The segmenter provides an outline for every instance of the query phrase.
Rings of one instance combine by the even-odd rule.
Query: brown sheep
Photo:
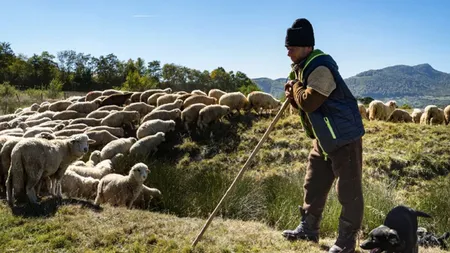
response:
[[[387,121],[389,122],[398,123],[403,122],[408,123],[413,123],[411,115],[405,110],[401,109],[395,109],[388,118]]]
[[[445,121],[446,125],[450,124],[450,105],[449,105],[445,107],[444,111]]]

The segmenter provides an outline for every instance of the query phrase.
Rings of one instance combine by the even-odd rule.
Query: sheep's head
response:
[[[394,109],[398,107],[396,103],[396,101],[390,100],[392,101],[388,101],[387,104],[388,106]]]
[[[70,143],[72,146],[72,153],[77,156],[81,156],[88,152],[89,150],[89,144],[93,144],[96,142],[95,141],[89,138],[88,135],[84,134],[77,134],[70,137]]]
[[[175,102],[175,106],[178,106],[176,107],[181,108],[184,102],[184,101],[180,99],[176,99]]]
[[[148,168],[148,166],[141,162],[136,164],[131,168],[130,173],[130,175],[139,180],[143,182],[146,180],[148,175],[150,171]]]
[[[229,113],[230,113],[231,110],[229,106],[225,105],[221,105],[221,109],[222,108],[224,113],[223,114],[225,115]]]
[[[46,132],[42,132],[40,133],[35,135],[34,137],[36,138],[40,138],[50,140],[56,139],[56,136],[52,133]]]
[[[171,88],[167,88],[163,90],[164,92],[168,93],[172,93],[172,89]]]
[[[159,132],[154,135],[154,136],[160,140],[161,140],[161,142],[165,141],[165,133],[163,132]]]

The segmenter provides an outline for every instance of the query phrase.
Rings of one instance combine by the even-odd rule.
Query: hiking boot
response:
[[[334,245],[329,249],[328,253],[354,253],[355,251],[356,243],[356,239],[359,231],[352,228],[352,224],[348,222],[341,219],[340,218],[339,225],[339,234],[337,239]]]
[[[295,230],[284,230],[282,234],[286,239],[291,240],[303,240],[312,241],[318,243],[319,239],[319,224],[321,219],[310,214],[306,214],[306,212],[300,205],[299,208],[301,215],[301,221]]]

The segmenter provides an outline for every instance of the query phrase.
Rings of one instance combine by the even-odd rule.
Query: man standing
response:
[[[355,252],[356,238],[362,222],[364,207],[362,188],[362,137],[365,133],[363,124],[356,100],[339,73],[337,64],[332,57],[314,48],[315,42],[313,28],[311,24],[306,18],[296,19],[291,28],[287,29],[285,45],[292,62],[292,71],[289,77],[290,81],[285,84],[285,94],[291,105],[297,109],[300,115],[300,121],[306,133],[313,141],[313,147],[310,151],[304,185],[304,198],[303,207],[299,206],[301,214],[301,222],[296,229],[283,231],[283,236],[290,240],[307,240],[318,242],[320,222],[328,194],[335,179],[337,178],[336,189],[339,201],[342,206],[339,222],[338,237],[334,245],[330,248],[329,253],[346,252]]]

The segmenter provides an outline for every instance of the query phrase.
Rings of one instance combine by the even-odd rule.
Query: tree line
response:
[[[20,90],[35,89],[51,89],[58,88],[64,91],[81,91],[85,92],[93,90],[118,89],[133,91],[141,91],[153,88],[165,88],[169,87],[175,90],[191,91],[195,89],[206,91],[213,88],[217,88],[226,91],[240,91],[246,94],[255,90],[260,90],[256,84],[242,72],[226,71],[222,66],[210,71],[202,71],[175,64],[169,63],[163,65],[157,60],[146,62],[143,58],[121,60],[114,54],[103,55],[97,58],[89,54],[68,50],[57,52],[56,56],[44,51],[40,54],[34,54],[30,57],[13,51],[10,42],[0,42],[0,84],[9,84]]]

